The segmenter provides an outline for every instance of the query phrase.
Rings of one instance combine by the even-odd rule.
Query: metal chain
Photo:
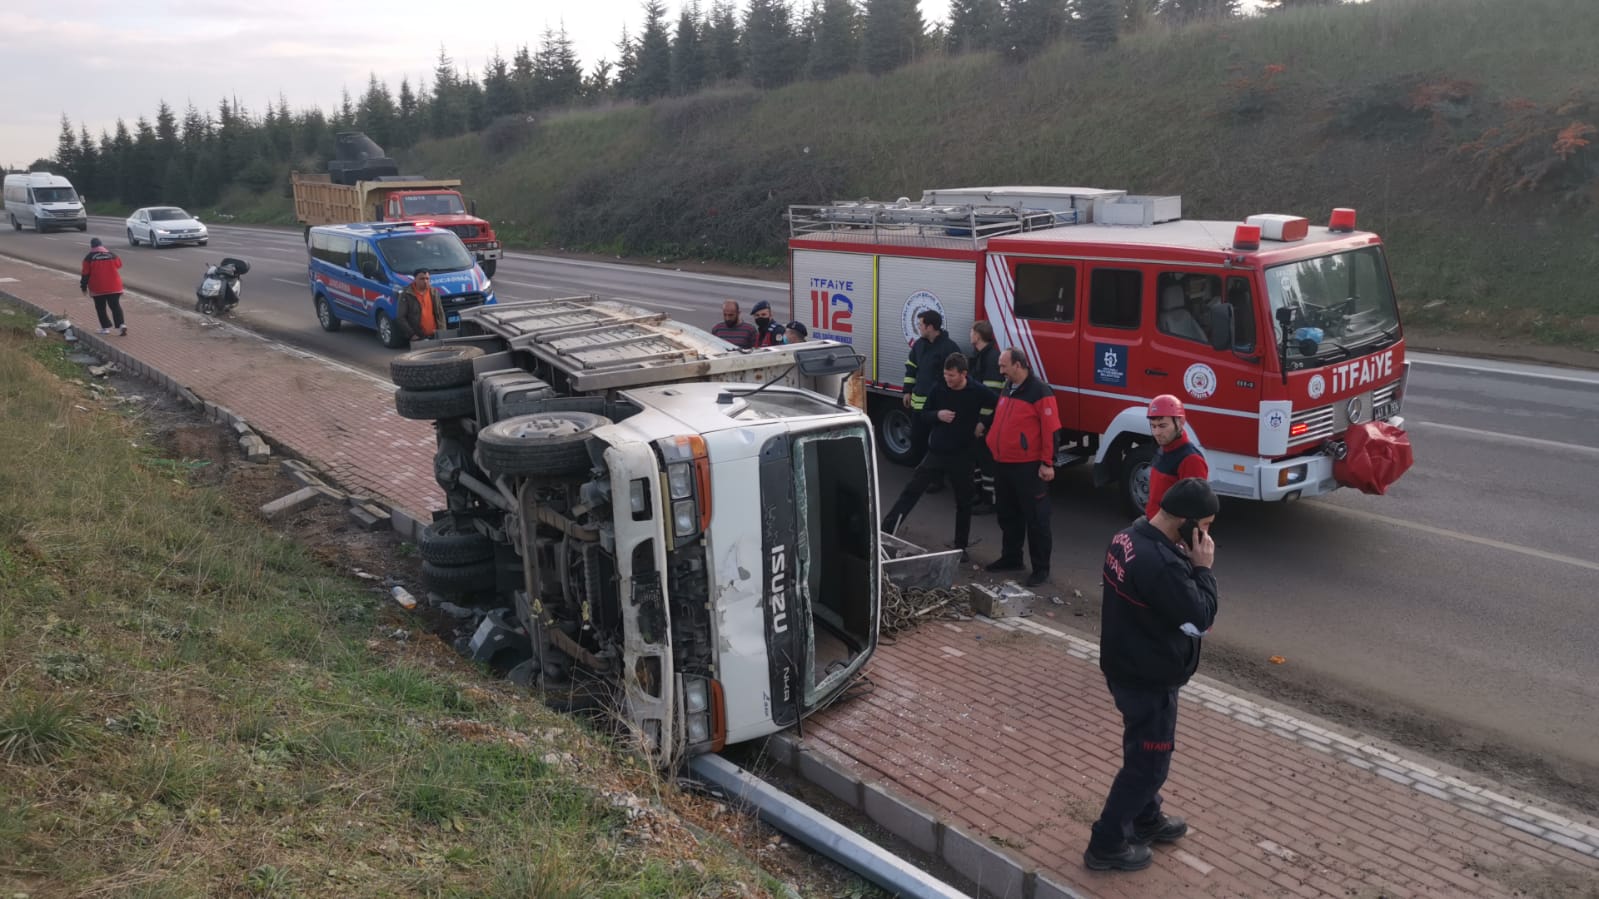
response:
[[[880,634],[892,635],[909,629],[932,617],[971,616],[966,590],[959,588],[916,588],[902,589],[891,582],[883,581],[883,589]]]

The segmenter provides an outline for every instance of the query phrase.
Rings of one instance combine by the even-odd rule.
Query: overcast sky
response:
[[[162,98],[180,114],[189,103],[214,113],[221,98],[236,96],[256,115],[281,92],[295,110],[316,104],[329,111],[337,106],[344,87],[358,97],[373,72],[396,93],[403,75],[415,86],[433,71],[441,42],[458,65],[479,75],[496,46],[507,59],[524,43],[536,49],[544,28],[564,25],[587,69],[602,57],[615,61],[615,45],[624,22],[635,35],[644,17],[640,0],[497,0],[468,4],[421,0],[390,0],[378,4],[317,0],[136,0],[89,4],[44,0],[4,0],[0,28],[5,102],[0,117],[0,162],[19,167],[55,153],[62,113],[96,137],[122,116],[130,127],[141,114],[152,119]],[[947,16],[948,0],[920,0],[923,18],[933,22]],[[668,2],[670,21],[675,24],[682,2]]]

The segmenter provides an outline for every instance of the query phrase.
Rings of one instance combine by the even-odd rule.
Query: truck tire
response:
[[[417,389],[438,389],[472,384],[474,378],[473,361],[485,354],[481,348],[470,346],[442,346],[415,350],[394,358],[390,363],[391,380],[399,387]]]
[[[396,410],[403,418],[432,421],[473,416],[477,412],[473,388],[469,385],[432,390],[415,390],[402,388],[395,393]]]
[[[592,466],[588,451],[588,441],[593,431],[611,422],[606,417],[586,412],[546,412],[515,417],[491,424],[479,431],[477,451],[480,464],[491,476],[562,478],[586,473]]]
[[[1118,488],[1125,511],[1134,518],[1143,515],[1150,491],[1150,479],[1156,447],[1150,442],[1132,448],[1122,455]]]
[[[447,565],[424,561],[422,568],[424,579],[430,589],[440,593],[451,594],[487,591],[493,590],[497,583],[496,567],[491,560],[458,565]]]
[[[497,260],[487,260],[480,263],[480,267],[486,277],[492,278],[497,268]]]
[[[879,443],[886,457],[896,464],[914,466],[921,461],[920,456],[914,452],[912,414],[895,397],[881,402],[883,409],[878,422]]]
[[[494,545],[490,538],[471,527],[468,520],[451,516],[429,523],[418,533],[417,542],[418,552],[424,561],[438,565],[462,565],[493,559]]]
[[[333,332],[339,331],[343,322],[335,315],[327,299],[322,294],[317,294],[314,299],[315,312],[320,326],[324,331]]]
[[[380,311],[377,315],[375,330],[381,343],[386,347],[393,349],[406,348],[409,344],[409,340],[401,333],[399,328],[395,327],[394,321],[385,313]]]

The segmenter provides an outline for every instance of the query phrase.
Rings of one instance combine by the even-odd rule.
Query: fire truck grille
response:
[[[1396,381],[1390,384],[1376,388],[1372,392],[1372,403],[1374,408],[1379,408],[1394,399],[1400,383]]]
[[[453,225],[447,227],[463,240],[475,239],[478,235],[479,227],[474,225]]]
[[[1291,419],[1289,443],[1294,445],[1323,440],[1333,436],[1335,429],[1335,413],[1332,404],[1296,412]]]

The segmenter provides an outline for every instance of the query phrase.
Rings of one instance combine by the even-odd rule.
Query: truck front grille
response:
[[[463,240],[477,239],[479,231],[479,227],[474,225],[452,225],[447,228]]]
[[[1327,405],[1295,412],[1291,420],[1289,446],[1325,440],[1333,435],[1336,427],[1334,405]]]

